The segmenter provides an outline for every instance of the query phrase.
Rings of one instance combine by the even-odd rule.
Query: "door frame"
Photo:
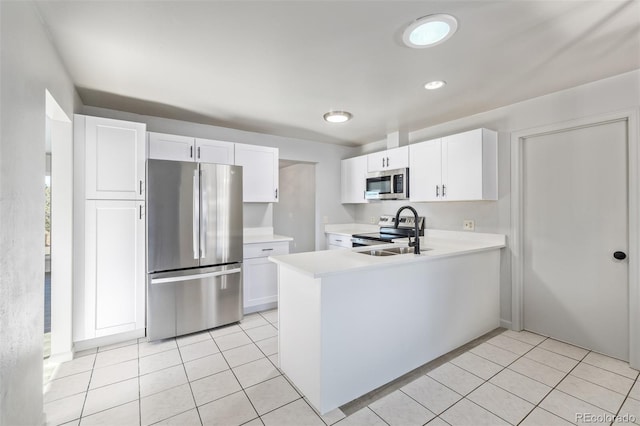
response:
[[[524,159],[522,145],[526,138],[559,132],[614,121],[626,120],[628,125],[628,214],[629,222],[628,249],[629,269],[628,273],[629,303],[629,364],[635,368],[640,368],[640,258],[640,217],[640,198],[639,167],[640,163],[639,136],[640,107],[620,111],[577,119],[514,132],[511,135],[511,239],[512,289],[512,330],[519,331],[524,329],[524,296],[523,292],[524,282],[524,216],[523,163]]]

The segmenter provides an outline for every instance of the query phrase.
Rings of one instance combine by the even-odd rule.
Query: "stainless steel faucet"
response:
[[[417,211],[413,207],[406,205],[407,206],[400,207],[396,213],[395,218],[394,228],[398,229],[400,213],[404,210],[408,209],[413,212],[415,218],[414,225],[414,242],[412,243],[409,236],[409,247],[414,247],[414,254],[420,254],[420,247],[419,224],[419,219]]]

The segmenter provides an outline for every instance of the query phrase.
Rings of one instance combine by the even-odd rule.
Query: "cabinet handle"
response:
[[[389,167],[389,157],[387,157],[386,160],[386,166]]]
[[[385,160],[383,156],[382,161],[382,166],[384,169],[385,165]]]
[[[190,158],[193,158],[193,146],[191,146],[190,149]]]
[[[337,239],[334,241],[339,242],[343,242],[341,239]]]
[[[275,192],[275,199],[278,199],[278,190],[276,187]]]
[[[275,249],[271,248],[265,248],[261,250],[264,252],[265,251],[272,251]]]
[[[142,204],[140,204],[139,207],[139,218],[141,221],[142,217]]]
[[[443,183],[442,188],[442,197],[445,197],[446,195],[446,187]]]
[[[143,186],[143,182],[141,179],[139,182],[139,192],[141,196],[142,194]]]
[[[439,197],[439,185],[436,185],[436,197]]]
[[[201,157],[201,151],[199,146],[197,149],[197,156],[199,160]]]

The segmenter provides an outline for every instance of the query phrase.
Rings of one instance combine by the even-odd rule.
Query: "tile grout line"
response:
[[[221,353],[225,362],[228,365],[229,369],[234,376],[235,380],[237,381],[241,388],[241,390],[250,404],[257,416],[256,418],[260,419],[260,422],[264,424],[261,419],[261,415],[256,408],[253,402],[247,393],[244,387],[240,382],[236,374],[226,358],[222,352]],[[244,329],[240,327],[247,337],[251,340],[251,339],[246,333]],[[255,418],[248,420],[251,421],[255,420]],[[248,364],[246,363],[241,365]],[[260,350],[260,348],[257,349]],[[249,345],[244,345],[247,346]]]
[[[191,382],[187,373],[185,364],[180,348],[176,340],[176,346],[178,346],[178,354],[182,362],[183,369],[189,388],[199,420],[201,425],[203,424],[202,418],[200,414],[199,408],[191,384]],[[214,345],[219,349],[213,338],[212,339]],[[159,421],[166,420],[167,419],[163,419]],[[183,412],[189,411],[188,409]],[[187,346],[189,345],[184,345]]]
[[[141,392],[140,371],[140,350],[139,341],[137,341],[138,349],[138,357],[137,361],[138,373],[137,380],[138,378],[138,422],[139,426],[142,426],[142,410],[141,405],[142,397]]]
[[[536,408],[545,409],[539,405],[556,389],[560,392],[564,393],[561,389],[557,389],[558,385],[564,381],[570,374],[588,355],[592,351],[588,351],[576,364],[572,369],[568,372],[552,387],[550,391],[545,394],[545,395],[523,419],[519,423],[519,424],[523,422]],[[595,406],[595,405],[576,397],[572,395],[566,394],[572,397],[580,400],[588,404]],[[549,411],[552,414],[564,420],[568,420],[554,413]],[[574,423],[573,421],[569,421],[570,423]]]
[[[638,376],[636,376],[636,378],[633,383],[622,402],[622,403],[615,414],[614,412],[614,420],[611,421],[612,426],[615,421],[615,419],[619,416],[623,406],[624,406],[627,400],[631,398],[630,395],[633,388],[638,382]]]
[[[490,339],[485,342],[483,342],[495,347],[514,354],[519,356],[510,363],[505,366],[501,366],[502,368],[501,370],[494,374],[486,380],[478,376],[472,372],[462,367],[452,364],[477,377],[484,381],[483,382],[464,395],[463,394],[462,398],[453,404],[441,413],[442,414],[448,410],[454,405],[460,402],[460,400],[465,399],[508,423],[511,423],[497,414],[494,413],[485,407],[483,407],[467,397],[476,390],[483,385],[488,382],[493,378],[523,357],[528,353],[537,347],[549,338],[547,337],[535,345],[532,345],[532,347],[521,355],[504,348],[494,345],[489,342]],[[520,399],[531,404],[530,402],[519,396],[492,383],[491,384],[498,387],[503,390]],[[520,423],[538,406],[535,403],[533,409],[527,413],[523,419],[518,423]],[[451,390],[457,393],[456,391],[450,388],[445,384],[440,382],[436,379],[430,376],[434,380]],[[474,353],[474,355],[478,356],[488,361],[493,362],[482,356]],[[527,343],[516,339],[509,338],[522,343]],[[502,335],[504,332],[499,334],[495,337]],[[547,395],[540,401],[544,400],[548,394]],[[510,336],[503,336],[508,338]]]

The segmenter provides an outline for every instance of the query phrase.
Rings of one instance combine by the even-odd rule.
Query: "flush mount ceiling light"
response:
[[[348,121],[352,118],[352,114],[346,111],[332,111],[325,113],[323,116],[325,121],[329,122],[330,123],[342,123]]]
[[[424,87],[425,89],[430,90],[435,90],[441,88],[446,85],[446,82],[441,80],[435,80],[437,81],[432,81],[425,84]]]
[[[451,37],[457,31],[457,21],[453,16],[445,14],[434,14],[425,16],[417,19],[410,24],[405,30],[403,34],[403,41],[408,47],[415,48],[424,48],[433,46],[442,43]]]

